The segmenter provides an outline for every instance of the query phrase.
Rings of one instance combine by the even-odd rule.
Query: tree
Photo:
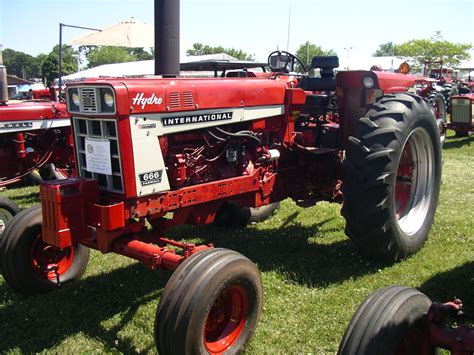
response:
[[[454,43],[444,40],[439,30],[435,35],[429,39],[416,39],[397,45],[398,52],[397,56],[406,59],[413,61],[413,65],[414,69],[420,69],[423,63],[427,61],[443,61],[443,65],[448,66],[458,66],[461,62],[471,58],[468,51],[472,48],[472,44]]]
[[[12,74],[26,79],[37,78],[41,77],[41,59],[36,58],[28,54],[10,49],[8,48],[2,51],[3,56],[3,60],[9,74]]]
[[[296,52],[297,57],[299,57],[306,65],[309,68],[313,57],[318,56],[326,56],[337,55],[333,49],[327,50],[323,50],[322,47],[316,45],[307,41],[303,44],[301,44]],[[298,67],[298,72],[303,72],[303,69]],[[314,75],[314,70],[310,70],[310,75]]]
[[[128,62],[136,61],[137,57],[129,53],[129,49],[125,47],[105,46],[101,46],[99,47],[94,47],[85,55],[89,63],[88,68],[96,67],[97,66],[106,64]]]
[[[51,52],[47,55],[42,64],[41,67],[42,76],[46,78],[48,82],[51,82],[55,79],[59,77],[59,45],[56,45]],[[62,50],[62,75],[68,75],[76,72],[78,68],[77,63],[76,57],[79,53],[72,48],[66,45],[63,45]]]
[[[375,57],[376,57],[397,56],[399,52],[398,46],[392,42],[391,41],[386,43],[380,44],[378,49],[371,55]]]
[[[145,60],[149,60],[154,59],[154,48],[150,49],[152,50],[152,54],[143,49],[145,48],[128,48],[128,53],[133,56],[139,61]]]
[[[80,48],[81,53],[88,59],[88,68],[90,68],[106,64],[128,62],[146,60],[154,59],[154,50],[151,54],[143,49],[145,48],[134,48],[110,46],[84,46]]]
[[[213,47],[199,43],[194,43],[193,48],[186,51],[187,56],[193,56],[213,54],[225,53],[239,60],[245,60],[254,61],[255,59],[254,54],[249,54],[243,51],[232,48],[225,48],[221,46]]]

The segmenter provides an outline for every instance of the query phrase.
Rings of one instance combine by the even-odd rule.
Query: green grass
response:
[[[474,136],[460,139],[448,138],[444,148],[443,182],[435,222],[425,246],[415,255],[392,266],[379,266],[360,258],[344,234],[344,224],[339,205],[323,203],[303,210],[288,200],[283,202],[280,210],[269,220],[243,229],[225,230],[212,227],[200,228],[184,226],[174,230],[170,237],[191,239],[200,242],[212,242],[219,246],[237,250],[256,262],[262,273],[264,292],[263,312],[254,338],[247,350],[248,354],[275,353],[335,353],[346,326],[360,302],[376,289],[393,284],[417,287],[435,300],[444,301],[457,296],[465,301],[467,312],[474,312]],[[93,250],[88,268],[81,282],[66,285],[58,291],[35,297],[27,297],[15,294],[0,277],[0,352],[124,352],[155,352],[153,337],[153,322],[158,301],[169,276],[167,272],[154,272],[133,261],[114,254],[103,255]],[[12,198],[24,208],[38,201],[37,186],[1,192],[1,196]]]

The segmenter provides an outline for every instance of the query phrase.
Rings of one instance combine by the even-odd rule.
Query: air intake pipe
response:
[[[155,37],[155,75],[161,75],[164,77],[175,77],[179,75],[180,71],[180,15],[180,0],[154,0]]]
[[[2,46],[0,44],[0,106],[2,105],[6,105],[6,104],[8,100],[8,92],[7,75],[6,68],[3,64],[2,50]]]

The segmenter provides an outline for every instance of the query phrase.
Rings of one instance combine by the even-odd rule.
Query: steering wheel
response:
[[[278,50],[271,53],[268,57],[268,64],[271,70],[275,72],[280,72],[289,73],[295,71],[296,64],[300,65],[304,73],[308,72],[306,66],[300,58],[293,54],[285,51],[280,51]]]

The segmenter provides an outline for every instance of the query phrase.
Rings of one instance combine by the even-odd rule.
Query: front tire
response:
[[[346,220],[346,234],[352,240],[363,256],[391,263],[414,253],[424,244],[433,221],[438,199],[441,177],[441,152],[439,131],[432,111],[428,103],[420,97],[405,93],[382,96],[375,104],[369,106],[365,116],[358,120],[354,136],[349,137],[345,163],[346,173],[343,186],[344,198],[342,213]]]
[[[338,354],[343,355],[414,354],[436,354],[436,349],[429,344],[429,336],[424,318],[431,304],[430,300],[427,296],[415,289],[399,286],[391,286],[379,290],[373,293],[361,304],[351,320],[340,343]]]
[[[21,211],[21,209],[12,201],[8,199],[0,197],[0,236],[1,236],[6,227],[7,222],[11,220],[15,215]]]
[[[89,256],[89,248],[76,243],[67,248],[61,249],[44,243],[41,237],[42,221],[41,205],[37,205],[22,211],[11,220],[0,239],[0,260],[2,264],[2,273],[9,286],[18,292],[28,295],[33,295],[50,291],[58,287],[57,280],[59,275],[60,284],[79,279],[85,271]]]
[[[249,259],[234,251],[223,249],[210,249],[198,253],[185,260],[174,273],[166,285],[159,303],[155,320],[155,341],[159,354],[209,354],[225,353],[232,354],[242,352],[251,339],[255,331],[261,311],[263,293],[260,274],[257,268]]]

